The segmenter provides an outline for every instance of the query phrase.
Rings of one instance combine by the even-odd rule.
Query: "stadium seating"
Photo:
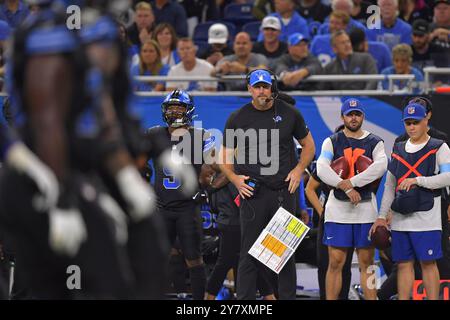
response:
[[[256,21],[256,18],[252,14],[253,4],[241,4],[231,3],[226,5],[224,9],[224,20],[234,23],[239,29],[245,24],[252,21]]]
[[[260,21],[255,21],[253,22],[249,22],[243,25],[242,30],[243,32],[247,32],[250,36],[252,41],[255,42],[256,42],[260,31],[261,23]]]
[[[210,22],[200,23],[195,27],[193,37],[194,42],[196,43],[200,41],[208,41],[208,31],[211,25],[215,23],[222,23],[227,26],[227,27],[229,34],[230,41],[233,41],[234,37],[236,33],[236,27],[233,23],[225,21],[208,21]]]

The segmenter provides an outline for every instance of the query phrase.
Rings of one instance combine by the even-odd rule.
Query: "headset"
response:
[[[256,69],[249,72],[246,76],[246,81],[247,85],[250,85],[250,78],[253,73],[257,71],[265,71],[269,73],[272,81],[271,90],[272,91],[271,98],[265,100],[267,104],[270,100],[274,100],[278,98],[279,94],[278,86],[277,84],[278,80],[276,74],[274,73],[270,70],[263,68],[259,68],[261,69]],[[277,121],[275,120],[278,116],[277,108],[275,102],[274,104],[274,119],[273,117],[274,123],[274,129],[278,128],[277,127]]]
[[[272,83],[271,89],[272,93],[272,99],[276,99],[278,96],[279,92],[277,83],[278,81],[276,74],[274,73],[270,70],[262,68],[258,69],[256,69],[251,71],[247,73],[246,77],[246,81],[247,85],[250,85],[250,78],[254,71],[265,71],[269,73],[271,77]]]

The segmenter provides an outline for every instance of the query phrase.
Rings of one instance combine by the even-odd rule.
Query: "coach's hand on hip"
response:
[[[290,171],[285,180],[286,182],[289,181],[288,191],[292,194],[294,193],[299,186],[302,178],[303,169],[297,166],[295,168]]]
[[[253,191],[255,190],[244,181],[250,178],[248,177],[250,176],[239,175],[235,175],[231,182],[233,183],[239,192],[240,196],[244,198],[248,197],[249,198],[253,196]]]

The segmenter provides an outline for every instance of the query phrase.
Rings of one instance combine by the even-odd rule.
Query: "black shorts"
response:
[[[160,208],[159,211],[165,222],[171,246],[175,243],[175,239],[178,237],[181,249],[186,259],[191,260],[199,259],[201,256],[202,226],[199,204],[177,209],[176,211],[163,208]]]

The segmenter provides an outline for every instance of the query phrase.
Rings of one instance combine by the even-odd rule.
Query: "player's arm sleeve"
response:
[[[358,187],[362,187],[378,179],[383,176],[387,169],[388,162],[383,141],[380,141],[375,147],[372,154],[373,158],[373,163],[364,171],[354,176],[350,180],[353,186]]]
[[[342,181],[342,180],[331,167],[330,164],[333,158],[334,154],[333,146],[330,138],[328,138],[323,141],[321,153],[317,161],[317,174],[321,181],[328,185],[332,187],[336,187],[338,183]]]
[[[393,174],[388,171],[386,178],[384,189],[384,193],[383,194],[378,218],[381,218],[386,219],[387,214],[388,214],[392,203],[395,197],[396,178]]]
[[[450,150],[447,144],[445,142],[439,149],[436,155],[437,163],[439,166],[439,174],[433,176],[425,177],[417,177],[417,182],[419,186],[429,189],[438,189],[450,186]]]

